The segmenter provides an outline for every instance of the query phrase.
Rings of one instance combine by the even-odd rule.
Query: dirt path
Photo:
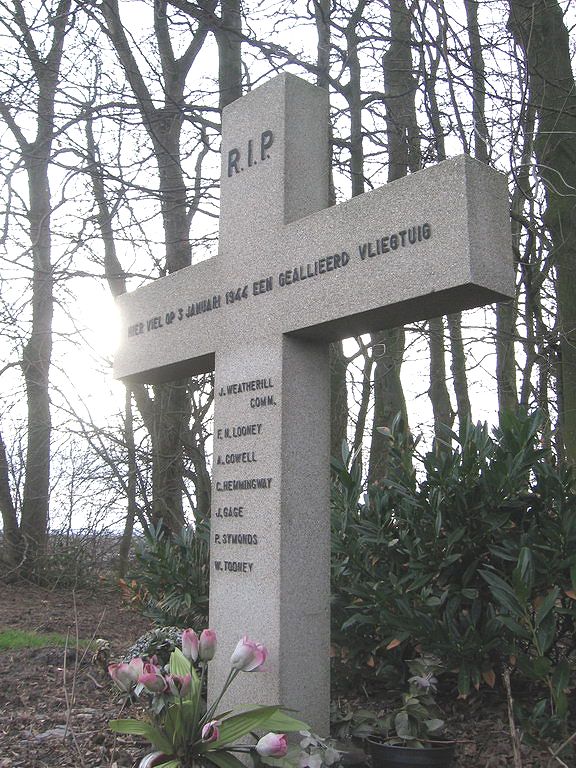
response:
[[[130,768],[139,753],[134,738],[116,737],[108,730],[107,721],[120,713],[110,682],[101,670],[93,664],[91,651],[76,650],[76,638],[104,638],[110,641],[112,657],[120,655],[137,637],[149,628],[149,623],[138,614],[122,604],[118,592],[103,585],[92,591],[75,593],[52,591],[34,586],[3,585],[0,603],[0,628],[14,628],[69,634],[69,650],[50,648],[1,653],[0,718],[0,768]]]

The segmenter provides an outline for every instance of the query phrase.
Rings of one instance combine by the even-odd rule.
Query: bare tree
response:
[[[517,43],[524,52],[530,83],[531,100],[536,111],[537,121],[534,146],[539,175],[545,185],[546,199],[545,223],[552,237],[552,258],[556,273],[556,297],[558,308],[558,327],[561,379],[560,400],[561,425],[568,461],[576,465],[576,300],[576,229],[574,225],[574,213],[576,205],[576,84],[572,67],[569,37],[559,2],[555,0],[510,0],[509,26]]]
[[[17,164],[25,168],[28,185],[27,207],[29,250],[31,256],[32,308],[31,330],[22,350],[20,363],[26,386],[28,435],[26,459],[26,474],[19,529],[15,525],[15,505],[10,502],[10,490],[4,469],[6,460],[3,441],[0,465],[2,469],[0,476],[3,520],[8,532],[8,556],[13,563],[20,560],[23,572],[33,574],[46,543],[49,510],[51,421],[49,379],[52,350],[52,329],[54,293],[51,241],[51,225],[52,205],[49,176],[53,144],[57,132],[55,102],[60,75],[65,37],[70,23],[71,0],[43,3],[40,11],[26,7],[21,0],[14,0],[11,4],[1,3],[3,28],[11,39],[15,51],[16,67],[8,70],[13,81],[5,82],[0,99],[0,116],[11,133],[16,146]],[[34,94],[34,125],[21,126],[11,95],[12,87],[16,93],[24,88],[27,100]],[[20,67],[27,72],[28,81],[25,86]],[[33,137],[29,139],[29,132],[35,131]]]
[[[159,0],[154,1],[154,37],[158,52],[162,89],[160,103],[147,84],[138,62],[135,47],[123,25],[118,0],[106,0],[101,7],[101,27],[110,40],[135,98],[142,122],[151,142],[158,173],[158,189],[165,240],[165,272],[173,272],[191,264],[190,226],[199,203],[198,195],[190,198],[182,168],[181,134],[187,111],[185,96],[187,78],[202,48],[210,28],[208,21],[204,19],[198,22],[183,53],[177,57],[171,37],[167,1]],[[182,500],[185,444],[190,440],[189,422],[191,414],[187,380],[154,385],[153,401],[143,390],[134,390],[137,403],[150,431],[154,462],[153,523],[163,522],[170,530],[177,530],[185,523]],[[199,152],[195,169],[199,176],[203,158],[209,150],[205,139]],[[202,6],[203,14],[210,15],[215,5],[208,3]],[[200,497],[206,503],[206,487]]]

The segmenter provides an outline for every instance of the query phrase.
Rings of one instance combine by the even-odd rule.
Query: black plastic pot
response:
[[[138,768],[155,768],[153,767],[159,765],[163,762],[166,762],[172,758],[162,753],[157,751],[158,752],[149,753],[142,758],[138,764]]]
[[[393,745],[375,737],[368,737],[369,752],[372,758],[373,768],[449,768],[452,764],[455,752],[455,742],[439,742],[423,748],[412,748],[399,745]]]

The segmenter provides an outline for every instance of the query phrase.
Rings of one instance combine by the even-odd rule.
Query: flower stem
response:
[[[201,720],[200,725],[203,725],[208,722],[212,719],[220,702],[226,691],[237,675],[239,670],[235,669],[231,669],[226,680],[222,689],[219,695],[215,701],[206,713],[203,719]]]

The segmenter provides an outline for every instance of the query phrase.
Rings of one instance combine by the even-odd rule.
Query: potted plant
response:
[[[455,744],[442,738],[444,723],[440,716],[440,712],[433,695],[436,690],[436,679],[435,674],[439,668],[437,660],[430,656],[423,656],[409,662],[410,677],[408,691],[402,695],[402,704],[377,720],[377,726],[367,740],[374,768],[405,768],[411,766],[420,766],[428,768],[447,768],[453,763]]]
[[[182,633],[182,650],[175,648],[166,666],[159,666],[154,659],[147,661],[141,658],[133,658],[130,662],[109,665],[109,674],[129,700],[143,696],[148,700],[150,715],[144,719],[119,719],[110,721],[110,728],[115,732],[143,736],[150,741],[155,750],[140,761],[140,768],[246,768],[233,752],[253,752],[261,758],[284,757],[287,751],[286,733],[307,730],[307,725],[283,712],[280,706],[255,706],[219,713],[218,709],[221,699],[238,674],[258,670],[266,659],[267,652],[264,646],[245,637],[240,640],[230,660],[231,668],[220,694],[210,707],[205,706],[202,694],[208,666],[216,651],[216,634],[211,630],[204,630],[199,638],[191,628]],[[254,744],[237,743],[254,732],[270,731]]]

